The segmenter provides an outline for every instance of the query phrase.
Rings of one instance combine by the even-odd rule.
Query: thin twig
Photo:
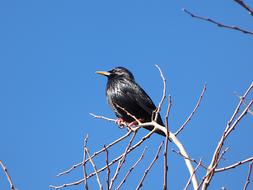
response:
[[[164,150],[164,175],[163,186],[163,190],[167,190],[167,182],[168,180],[167,181],[168,169],[168,162],[167,158],[168,154],[168,145],[169,139],[169,135],[170,134],[166,134],[166,138]],[[170,109],[172,105],[171,96],[169,96],[169,101],[166,114],[165,118],[166,122],[166,126],[165,124],[168,133],[169,133],[168,116],[169,118]]]
[[[172,149],[172,153],[173,152],[179,155],[180,156],[181,156],[185,159],[187,159],[196,164],[197,165],[199,165],[206,170],[208,169],[202,162],[200,163],[194,159],[192,158],[186,157],[183,155],[182,155],[180,151],[175,151],[177,150]]]
[[[75,164],[68,169],[58,174],[57,177],[64,175],[69,173],[78,167],[82,165],[88,161],[90,159],[87,159],[83,162],[82,162]],[[128,137],[132,132],[131,131],[127,131],[129,132],[127,133],[123,136],[117,139],[108,145],[107,144],[106,149],[110,148],[111,147],[117,143],[118,143]],[[105,151],[105,148],[102,148],[102,149],[92,154],[91,157],[92,158],[96,157],[96,156]],[[95,118],[98,115],[94,115]],[[101,117],[103,117],[102,115]]]
[[[88,190],[87,173],[86,168],[86,162],[85,162],[87,155],[85,150],[87,145],[88,138],[88,134],[87,134],[84,140],[84,148],[83,163],[83,167],[84,181],[85,189]]]
[[[159,145],[158,150],[154,158],[147,169],[145,170],[144,174],[139,183],[136,189],[137,190],[138,190],[143,186],[143,182],[147,175],[150,170],[154,164],[157,160],[162,146],[164,142],[163,140],[162,143]]]
[[[64,184],[57,186],[51,185],[48,187],[55,189],[56,190],[67,187],[78,185],[84,182],[84,179],[83,179],[73,182]]]
[[[186,185],[184,189],[185,190],[187,190],[191,182],[191,180],[193,176],[196,172],[198,169],[200,165],[201,167],[202,161],[201,159],[198,163],[198,164],[194,170],[193,174],[192,174],[188,180]]]
[[[168,133],[167,129],[163,126],[162,126],[157,123],[153,121],[151,122],[142,123],[140,126],[142,127],[146,126],[150,126],[150,125],[154,126],[153,131],[153,132],[159,130],[163,131],[164,134],[169,134],[169,138],[178,148],[184,157],[189,157],[183,145],[179,140],[174,134],[175,133]],[[191,176],[194,171],[194,169],[192,165],[190,160],[186,159],[184,159],[186,165]],[[194,174],[192,178],[192,182],[194,189],[195,190],[198,188],[198,183],[196,175]]]
[[[9,183],[10,187],[11,190],[15,190],[15,188],[12,181],[11,177],[6,167],[3,163],[1,159],[0,162],[0,164],[6,176]]]
[[[183,156],[184,160],[190,174],[190,176],[193,175],[191,180],[192,182],[192,183],[194,190],[195,190],[199,187],[196,175],[194,173],[194,169],[192,165],[191,160],[190,160],[186,158],[190,158],[189,157],[183,145],[177,138],[174,134],[170,132],[170,134],[169,132],[170,138],[175,144],[178,148],[180,152]]]
[[[233,30],[236,30],[246,34],[250,34],[253,35],[253,32],[243,29],[237,26],[232,26],[226,25],[222,23],[221,23],[209,18],[196,15],[184,8],[182,10],[189,15],[194,18],[195,18],[209,22],[218,26],[219,27],[225,28]]]
[[[158,70],[159,70],[161,78],[162,78],[163,84],[163,94],[158,106],[156,110],[155,111],[155,116],[154,121],[157,121],[158,115],[161,109],[161,107],[166,97],[166,80],[160,67],[158,66],[160,65],[155,65]]]
[[[224,149],[226,150],[223,150],[217,160],[212,167],[211,169],[209,165],[207,172],[207,173],[204,177],[198,188],[199,189],[203,183],[202,190],[206,190],[208,186],[209,185],[212,178],[215,172],[215,170],[217,167],[220,161],[226,152],[228,151],[229,147],[228,147],[226,148]]]
[[[224,134],[226,138],[230,133],[231,133],[239,122],[248,112],[248,111],[252,105],[253,104],[253,100],[251,100],[248,105],[244,110],[240,116],[236,119],[231,127],[226,130]]]
[[[242,0],[234,0],[234,1],[244,8],[244,10],[245,8],[252,17],[253,15],[253,10]]]
[[[90,115],[96,118],[106,120],[110,122],[114,122],[115,124],[116,120],[116,119],[109,118],[104,116],[98,115],[91,113],[89,113]]]
[[[240,108],[246,97],[253,88],[253,81],[251,84],[242,97],[241,97],[239,102],[233,114],[228,122],[225,130],[226,130],[230,127],[232,123],[235,118],[235,117],[239,112]]]
[[[167,155],[168,151],[168,147],[169,137],[170,136],[166,135],[166,139],[165,144],[163,156],[164,156],[164,175],[163,186],[163,190],[167,190],[167,183],[168,167],[168,163],[167,159],[168,153]]]
[[[234,92],[236,96],[240,99],[243,97],[241,96],[236,92]],[[249,109],[248,112],[249,113],[253,116],[253,111]],[[243,102],[243,103],[245,107],[248,105],[244,99]]]
[[[169,95],[168,102],[169,102],[168,105],[165,117],[166,124],[164,125],[168,126],[168,121],[171,108],[172,104],[172,99],[171,95]],[[167,130],[168,132],[170,131],[168,130]]]
[[[164,134],[169,134],[169,137],[171,141],[175,143],[175,144],[183,155],[186,157],[189,157],[184,147],[181,143],[176,137],[173,133],[168,133],[167,129],[163,126],[162,126],[157,123],[153,121],[151,122],[142,123],[137,127],[143,127],[152,125],[153,127],[154,125],[154,129],[151,131],[138,142],[129,149],[128,152],[129,152],[133,151],[136,147],[140,146],[144,141],[151,137],[151,136],[155,131],[160,130],[164,132]],[[52,188],[59,189],[65,187],[67,187],[80,184],[80,183],[84,182],[84,179],[82,179],[75,182],[70,183],[61,185],[59,186],[49,186]],[[194,171],[194,169],[191,163],[192,162],[187,159],[184,159],[190,175],[192,175]],[[192,178],[192,183],[195,190],[197,189],[198,185],[197,179],[195,173]],[[121,155],[111,161],[108,165],[110,166],[115,163],[122,158],[123,155]],[[96,171],[99,173],[103,171],[108,167],[106,166],[105,166]],[[97,174],[95,172],[88,174],[87,179]],[[104,148],[99,151],[93,154],[93,156],[95,156],[99,153],[103,152],[104,150]],[[62,172],[65,173],[66,173],[73,170],[74,169],[69,169],[69,170]],[[122,137],[117,140],[126,138],[127,135],[126,134],[124,138]],[[107,148],[109,146],[108,144]],[[130,131],[129,134],[131,133]],[[115,142],[111,143],[112,144]],[[74,167],[73,165],[72,168]]]
[[[214,174],[214,172],[218,164],[219,155],[224,143],[228,136],[235,128],[239,122],[248,112],[248,111],[253,103],[253,99],[244,110],[238,117],[235,121],[235,118],[236,116],[239,112],[241,106],[244,100],[253,87],[253,83],[251,83],[251,84],[242,97],[239,102],[233,114],[228,122],[223,134],[219,142],[213,155],[212,160],[208,168],[209,169],[204,180],[202,189],[205,190],[206,190]],[[210,172],[211,170],[212,168],[212,172]]]
[[[120,170],[124,163],[127,155],[128,151],[129,150],[136,135],[136,132],[134,132],[132,137],[129,142],[123,154],[121,155],[123,155],[121,159],[120,159],[114,175],[112,179],[111,180],[110,184],[109,189],[112,189],[113,183],[114,185],[114,182],[116,179],[120,171]]]
[[[127,153],[131,152],[132,151],[139,146],[152,135],[155,131],[156,130],[152,130],[139,141],[134,145],[130,147]],[[109,163],[108,165],[110,166],[115,163],[123,157],[122,153],[121,155],[116,158]],[[103,167],[98,170],[98,174],[99,173],[105,170],[106,168],[106,166]],[[89,178],[95,175],[95,172],[91,173],[86,177]]]
[[[136,167],[144,157],[145,152],[147,148],[146,146],[143,151],[143,152],[140,157],[129,170],[126,174],[125,176],[116,189],[117,190],[119,190],[121,187],[125,182],[127,178],[130,174],[135,167],[136,169]]]
[[[110,179],[110,173],[109,158],[109,153],[106,147],[106,145],[104,145],[106,156],[106,161],[107,175],[106,181],[107,187],[108,190],[110,190],[110,181],[109,183]]]
[[[253,160],[249,165],[249,169],[248,173],[244,187],[244,189],[242,190],[247,190],[248,185],[250,184],[250,178],[252,170]]]
[[[138,124],[141,124],[140,120],[133,115],[132,113],[128,112],[125,108],[120,106],[121,105],[115,104],[116,107],[121,109],[123,111],[129,116],[133,118]]]
[[[206,84],[205,84],[198,100],[195,107],[184,123],[182,125],[177,131],[175,134],[176,136],[182,131],[192,118],[195,113],[197,110],[206,91]]]
[[[85,147],[85,151],[87,152],[88,158],[89,158],[92,165],[94,169],[94,171],[96,175],[96,177],[100,190],[104,190],[103,189],[99,176],[98,171],[94,162],[92,158],[91,157],[91,156],[87,147]]]
[[[215,171],[216,173],[221,172],[235,168],[238,166],[239,166],[248,162],[249,162],[253,161],[253,157],[249,157],[251,158],[248,158],[244,160],[238,162],[229,166],[228,166],[221,168],[215,169]]]

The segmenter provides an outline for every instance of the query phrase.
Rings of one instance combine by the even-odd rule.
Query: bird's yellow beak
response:
[[[109,76],[110,74],[110,72],[104,71],[96,71],[96,74],[104,75],[105,76]]]

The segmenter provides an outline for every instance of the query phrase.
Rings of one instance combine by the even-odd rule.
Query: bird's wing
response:
[[[127,82],[123,83],[121,83],[121,89],[117,91],[117,90],[112,93],[110,97],[109,103],[112,105],[113,109],[118,117],[122,117],[124,114],[126,118],[127,117],[125,112],[120,109],[115,105],[121,106],[121,107],[126,109],[129,113],[135,116],[139,119],[143,116],[143,119],[151,119],[152,114],[156,107],[152,100],[151,99],[147,94],[138,84],[131,81],[131,83]],[[157,120],[157,122],[161,125],[163,125],[163,122],[159,113]]]
[[[135,83],[136,84],[131,84],[131,87],[125,89],[123,92],[135,105],[139,105],[137,106],[142,109],[146,112],[151,115],[152,113],[156,108],[156,107],[151,99],[147,94],[139,85]]]

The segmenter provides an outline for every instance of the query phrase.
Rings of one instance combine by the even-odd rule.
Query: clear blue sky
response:
[[[55,185],[70,182],[82,177],[82,170],[78,170],[71,175],[58,179],[56,174],[82,159],[82,147],[84,134],[89,134],[89,146],[92,152],[125,133],[109,122],[91,118],[90,112],[111,117],[115,117],[107,104],[105,96],[106,79],[95,74],[95,70],[108,70],[116,66],[124,66],[132,71],[138,81],[157,104],[162,94],[162,84],[159,73],[153,65],[160,64],[168,83],[168,90],[174,100],[170,120],[171,130],[175,131],[184,121],[193,108],[206,81],[208,85],[206,94],[199,110],[180,138],[191,156],[198,160],[202,158],[204,163],[208,164],[221,134],[237,103],[238,99],[233,92],[243,93],[252,81],[253,62],[252,57],[253,36],[234,31],[219,28],[208,23],[193,19],[180,10],[185,7],[203,16],[208,16],[232,25],[237,24],[252,30],[252,20],[246,11],[231,1],[212,1],[208,2],[182,1],[81,1],[53,0],[35,1],[29,0],[17,1],[0,1],[0,127],[1,131],[0,146],[0,157],[9,169],[15,186],[21,190],[45,190],[51,184]],[[253,148],[251,143],[253,131],[252,125],[253,117],[248,116],[226,142],[230,149],[221,165],[227,165],[253,155]],[[248,164],[237,169],[215,176],[211,189],[219,189],[224,186],[231,190],[242,188],[247,174]],[[182,189],[189,177],[182,159],[170,151],[169,158],[169,189]],[[162,185],[162,159],[153,169],[143,189],[159,189]],[[140,168],[144,169],[156,151],[155,147],[161,142],[161,138],[154,136],[146,143],[149,147],[146,160]],[[8,184],[2,171],[0,171],[0,189],[9,189]],[[123,188],[128,189],[135,187],[138,179],[135,174]],[[133,161],[137,159],[140,150],[129,156]],[[84,189],[82,185],[70,189]],[[97,189],[97,184],[91,185],[92,189]],[[161,172],[161,176],[153,174]]]

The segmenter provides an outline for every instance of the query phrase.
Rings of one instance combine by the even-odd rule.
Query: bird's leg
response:
[[[129,129],[130,128],[134,128],[136,125],[137,127],[139,122],[143,122],[143,119],[139,118],[141,119],[138,119],[138,121],[136,120],[129,123],[128,124]]]
[[[133,121],[133,122],[128,123],[128,125],[130,128],[135,126],[139,123],[137,121]]]
[[[124,128],[126,124],[126,122],[121,118],[117,118],[115,122],[120,128]]]

